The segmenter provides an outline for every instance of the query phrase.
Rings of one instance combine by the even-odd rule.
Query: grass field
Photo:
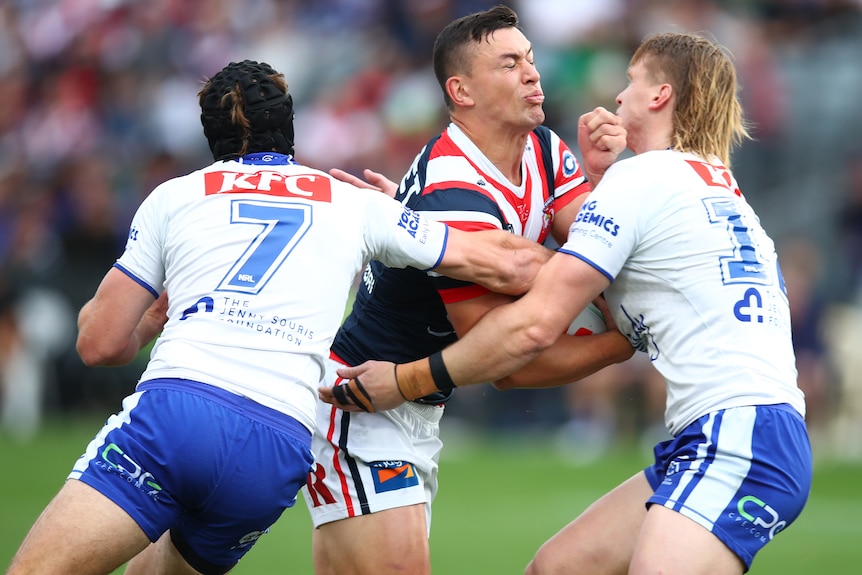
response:
[[[540,544],[602,493],[641,467],[646,461],[637,450],[621,447],[595,464],[574,466],[539,438],[527,438],[505,445],[472,436],[447,436],[440,476],[440,492],[435,505],[431,540],[433,572],[443,575],[519,574]],[[857,574],[862,560],[862,463],[817,462],[812,496],[801,518],[760,553],[751,572],[760,575]],[[59,487],[71,466],[104,418],[96,417],[72,422],[53,421],[32,444],[19,445],[0,434],[0,568],[4,568],[39,512]],[[257,545],[233,572],[242,575],[283,573],[294,575],[311,574],[309,517],[301,498]]]

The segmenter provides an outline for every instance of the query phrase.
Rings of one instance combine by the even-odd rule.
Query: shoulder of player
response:
[[[629,156],[618,160],[608,168],[602,180],[602,185],[609,179],[636,177],[641,181],[655,178],[666,179],[669,174],[668,170],[679,166],[680,155],[670,151],[660,150]]]

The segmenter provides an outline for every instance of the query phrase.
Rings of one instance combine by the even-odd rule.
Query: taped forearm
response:
[[[437,391],[449,391],[456,387],[443,361],[441,352],[437,352],[430,357],[405,364],[395,366],[395,378],[398,389],[404,399],[409,401],[431,394]]]

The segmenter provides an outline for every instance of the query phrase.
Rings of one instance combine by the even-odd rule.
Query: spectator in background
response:
[[[785,238],[779,245],[781,267],[787,289],[790,306],[794,352],[796,359],[799,386],[806,395],[806,420],[810,431],[814,434],[823,433],[838,400],[837,378],[825,345],[824,332],[826,328],[826,304],[821,295],[823,266],[822,258],[811,240],[803,236]]]
[[[73,312],[55,291],[34,285],[11,286],[6,280],[15,275],[8,270],[0,269],[0,350],[0,431],[8,433],[15,439],[22,442],[30,441],[39,429],[43,416],[49,384],[57,380],[53,360],[74,334]]]

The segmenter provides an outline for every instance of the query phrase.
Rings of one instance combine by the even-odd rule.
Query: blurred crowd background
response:
[[[269,63],[286,74],[296,109],[296,159],[321,170],[336,166],[357,173],[367,166],[398,180],[423,144],[447,123],[442,97],[430,66],[433,41],[440,29],[454,18],[495,5],[493,0],[4,0],[0,5],[0,431],[26,442],[48,416],[119,409],[119,400],[133,389],[146,357],[122,368],[85,368],[74,350],[76,315],[124,247],[131,216],[142,199],[159,183],[212,162],[200,125],[196,94],[203,80],[231,61],[253,59]],[[808,397],[809,421],[818,454],[862,457],[862,328],[862,0],[510,0],[533,46],[546,97],[547,123],[575,148],[577,116],[599,104],[614,110],[630,54],[646,34],[671,29],[708,33],[733,52],[742,87],[741,98],[755,137],[734,154],[733,167],[742,190],[777,243],[790,297],[800,382]],[[663,384],[639,353],[633,359],[577,384],[553,390],[497,392],[485,385],[458,393],[447,417],[497,430],[549,432],[576,459],[590,459],[621,438],[651,441],[662,434]]]

